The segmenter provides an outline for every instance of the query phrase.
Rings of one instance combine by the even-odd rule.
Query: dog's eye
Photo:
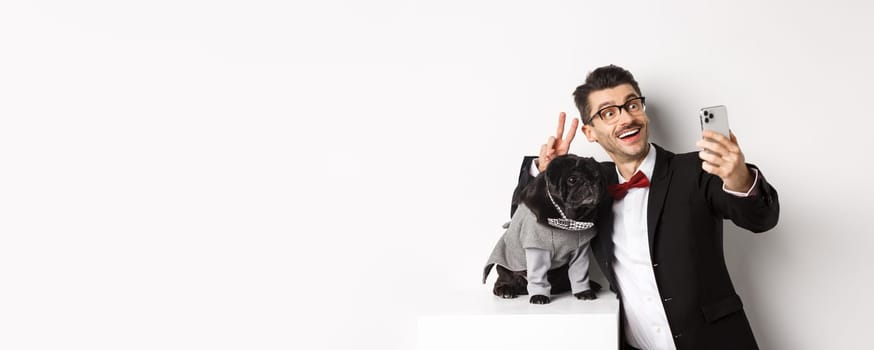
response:
[[[578,182],[578,178],[575,176],[569,176],[567,180],[568,184],[573,185],[577,183]]]

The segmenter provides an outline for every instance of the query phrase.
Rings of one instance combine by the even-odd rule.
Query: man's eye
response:
[[[636,101],[634,102],[629,104],[627,108],[631,111],[635,111],[640,107],[638,103]]]
[[[602,112],[602,116],[605,118],[611,118],[614,116],[614,112],[611,110],[606,110]]]

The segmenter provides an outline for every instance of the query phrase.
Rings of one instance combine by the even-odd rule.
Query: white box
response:
[[[607,291],[600,292],[597,300],[578,300],[569,293],[553,296],[551,304],[535,305],[528,302],[529,296],[524,295],[514,299],[502,299],[491,294],[490,288],[460,292],[432,302],[418,316],[417,346],[418,350],[477,349],[526,350],[543,349],[608,349],[613,350],[618,348],[619,302],[614,293]]]

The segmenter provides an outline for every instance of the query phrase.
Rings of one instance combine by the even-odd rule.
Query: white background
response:
[[[778,227],[758,237],[727,224],[725,247],[729,266],[762,349],[844,349],[870,344],[869,316],[874,315],[871,210],[872,91],[872,6],[860,1],[830,1],[599,1],[365,1],[325,1],[302,4],[279,1],[4,1],[0,7],[0,349],[204,349],[357,348],[404,349],[414,346],[415,315],[432,301],[459,290],[491,291],[479,282],[482,265],[509,215],[509,201],[522,155],[533,154],[553,131],[559,111],[578,117],[570,94],[592,69],[612,62],[633,71],[647,97],[653,141],[677,152],[693,151],[698,132],[697,108],[724,103],[748,161],[759,165],[779,192],[782,209]],[[571,151],[606,159],[600,148],[578,136]]]

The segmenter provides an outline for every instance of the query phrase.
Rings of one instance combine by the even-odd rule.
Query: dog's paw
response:
[[[550,303],[550,299],[548,296],[540,295],[534,295],[530,297],[529,302],[532,304],[548,304]]]
[[[574,294],[575,297],[580,300],[592,300],[597,299],[597,295],[595,291],[592,289],[585,291]]]
[[[500,287],[496,287],[493,289],[493,293],[497,296],[506,299],[510,299],[515,298],[518,296],[511,287],[507,286],[502,286]]]

